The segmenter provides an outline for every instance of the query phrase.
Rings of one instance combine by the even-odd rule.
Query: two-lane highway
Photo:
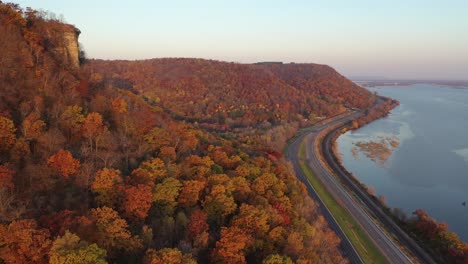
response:
[[[289,145],[287,154],[289,159],[293,164],[297,177],[307,185],[310,195],[320,202],[326,218],[332,227],[342,239],[342,246],[343,250],[352,263],[362,263],[362,261],[344,233],[338,225],[331,214],[314,191],[312,186],[302,171],[299,162],[298,154],[300,144],[306,139],[306,154],[308,166],[311,168],[327,189],[336,200],[340,201],[342,205],[361,226],[369,236],[378,248],[386,257],[390,263],[412,263],[408,257],[392,239],[379,226],[353,198],[349,194],[344,188],[322,163],[314,147],[322,134],[327,132],[329,128],[340,126],[362,114],[362,112],[354,112],[344,117],[333,120],[324,125],[318,125],[308,129],[305,133],[298,137]]]

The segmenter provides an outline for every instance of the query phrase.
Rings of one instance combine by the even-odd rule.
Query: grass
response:
[[[343,208],[327,190],[320,180],[316,176],[304,160],[305,154],[305,145],[303,141],[299,148],[299,160],[301,168],[311,184],[326,206],[329,210],[360,256],[365,263],[388,263],[388,262],[382,253],[378,249],[373,242],[345,208]]]

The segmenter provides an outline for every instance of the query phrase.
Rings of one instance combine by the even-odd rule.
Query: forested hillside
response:
[[[352,107],[363,108],[370,106],[375,99],[368,91],[356,85],[328,66],[315,64],[241,64],[199,59],[166,58],[141,61],[111,61],[93,60],[88,63],[87,69],[105,79],[109,83],[119,88],[133,90],[141,93],[178,116],[197,122],[216,123],[242,127],[255,126],[266,120],[274,125],[284,122],[300,121],[306,119],[333,115]]]
[[[339,239],[329,228],[301,183],[297,181],[278,150],[302,123],[307,124],[323,116],[329,116],[351,107],[366,107],[374,101],[373,96],[345,79],[328,67],[317,65],[286,65],[282,68],[265,65],[249,65],[190,59],[165,59],[142,61],[95,61],[79,66],[77,62],[83,62],[77,42],[78,31],[74,26],[61,23],[53,15],[0,2],[0,263],[240,263],[341,263],[345,261],[338,248]]]

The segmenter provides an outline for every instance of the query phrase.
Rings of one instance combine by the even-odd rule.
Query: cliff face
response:
[[[60,59],[60,61],[64,64],[73,68],[79,68],[79,46],[78,41],[80,30],[75,27],[71,25],[63,25],[63,24],[56,28],[50,28],[52,29],[47,31],[48,39],[54,40],[52,52]]]
[[[78,29],[73,27],[73,29],[69,31],[65,31],[63,35],[63,48],[62,52],[63,56],[65,59],[72,67],[77,68],[79,67],[79,51],[78,38],[80,33],[81,33]]]

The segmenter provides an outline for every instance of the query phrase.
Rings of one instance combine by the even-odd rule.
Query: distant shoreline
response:
[[[390,79],[386,80],[351,80],[361,86],[365,87],[388,86],[406,86],[416,84],[428,84],[444,86],[455,88],[464,89],[468,89],[468,80],[463,81],[447,80],[393,80]]]

